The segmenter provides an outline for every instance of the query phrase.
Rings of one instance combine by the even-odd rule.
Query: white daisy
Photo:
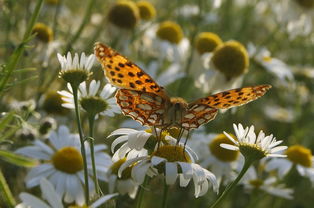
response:
[[[116,103],[116,99],[112,96],[116,89],[116,88],[109,84],[107,84],[101,89],[100,85],[100,81],[92,80],[87,88],[86,82],[82,82],[79,86],[79,89],[78,93],[79,101],[84,110],[90,110],[94,112],[97,111],[99,115],[106,116],[114,116],[115,113],[121,113],[120,109]],[[73,109],[75,108],[74,103],[73,92],[72,88],[70,84],[67,85],[69,91],[57,91],[61,95],[64,102],[62,105],[63,107]]]
[[[278,77],[278,79],[285,82],[286,81],[290,81],[294,80],[294,77],[291,68],[285,63],[281,60],[273,57],[271,57],[271,53],[265,48],[262,48],[258,50],[251,42],[248,46],[248,51],[251,58],[252,58],[265,69],[269,72],[273,74]]]
[[[303,146],[299,145],[293,145],[288,148],[285,152],[287,156],[287,158],[273,158],[269,161],[266,164],[265,169],[268,171],[273,171],[273,170],[277,171],[279,177],[281,178],[291,171],[291,169],[295,166],[298,173],[302,176],[309,178],[313,185],[314,185],[314,157],[311,152],[311,150]]]
[[[158,57],[158,62],[163,63],[165,59],[172,62],[182,62],[186,60],[190,46],[190,44],[189,40],[185,37],[184,37],[177,43],[172,43],[166,40],[160,39],[156,34],[159,26],[158,25],[154,25],[147,29],[144,35],[143,40],[146,51],[155,53],[156,57]]]
[[[80,150],[80,141],[77,134],[71,134],[66,126],[60,126],[57,132],[53,131],[50,134],[48,139],[51,145],[50,147],[45,143],[39,140],[34,140],[34,145],[21,148],[16,151],[16,153],[21,154],[28,157],[35,158],[42,161],[37,167],[32,168],[25,178],[27,188],[30,188],[39,185],[41,178],[45,177],[53,184],[60,196],[64,196],[64,201],[70,203],[74,201],[81,206],[85,202],[84,195],[84,186],[83,159]],[[100,180],[105,180],[105,174],[111,164],[111,160],[110,156],[103,152],[107,147],[104,145],[95,145],[95,158],[96,168],[98,172],[97,175]],[[92,181],[92,173],[91,156],[88,147],[86,149],[87,164],[89,171],[89,181]],[[93,194],[95,189],[94,184],[90,182],[90,193]]]
[[[95,59],[94,53],[88,56],[85,55],[85,53],[82,53],[80,59],[79,56],[76,52],[73,59],[72,60],[72,56],[70,52],[69,53],[68,51],[67,56],[62,56],[62,55],[58,53],[57,56],[59,61],[61,65],[61,71],[64,71],[76,69],[80,69],[85,70],[89,72],[94,63]]]
[[[257,173],[254,167],[250,167],[241,180],[240,184],[243,184],[245,189],[248,191],[256,190],[262,190],[274,196],[281,197],[287,199],[293,199],[293,190],[289,188],[285,187],[285,185],[283,184],[279,184],[277,178],[272,176],[268,176],[266,179],[262,179],[258,177]]]
[[[287,156],[279,153],[284,150],[287,149],[287,146],[277,146],[282,143],[282,140],[276,141],[276,138],[272,134],[267,136],[265,134],[263,131],[260,131],[257,137],[254,131],[254,126],[243,128],[242,124],[238,124],[237,127],[234,123],[233,126],[237,139],[236,141],[232,136],[225,132],[224,133],[233,143],[233,145],[227,144],[220,144],[220,146],[227,149],[236,151],[240,151],[242,155],[246,158],[248,157],[252,157],[252,159],[260,159],[264,157],[285,157]]]
[[[195,198],[204,195],[208,190],[209,186],[209,182],[212,183],[214,191],[218,191],[218,186],[215,175],[210,172],[194,162],[195,157],[189,152],[184,150],[182,146],[165,145],[162,146],[151,155],[153,156],[143,156],[128,160],[121,165],[118,172],[118,176],[121,177],[124,170],[131,167],[131,177],[139,184],[143,183],[146,175],[151,177],[159,173],[165,175],[165,181],[167,185],[173,185],[179,176],[180,186],[185,188],[189,183],[191,179],[193,180],[195,189]]]
[[[280,106],[274,105],[268,105],[264,108],[264,112],[267,117],[273,120],[275,120],[281,122],[285,122],[289,123],[294,121],[296,117],[295,112],[293,109],[289,108],[284,108]]]
[[[42,197],[44,200],[37,198],[37,197],[30,194],[26,193],[23,192],[19,195],[22,201],[23,202],[19,204],[15,207],[18,208],[65,208],[62,203],[62,199],[53,186],[47,179],[43,178],[40,181],[40,188],[42,193]],[[105,195],[100,198],[89,206],[90,208],[94,208],[98,207],[117,195],[118,194],[108,194],[110,195]],[[48,204],[46,202],[47,200]]]

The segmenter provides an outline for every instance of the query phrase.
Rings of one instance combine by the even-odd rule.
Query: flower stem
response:
[[[90,115],[89,118],[89,141],[90,145],[91,159],[92,163],[93,179],[95,186],[96,192],[98,196],[101,194],[101,189],[100,189],[97,177],[97,174],[95,162],[94,144],[94,125],[95,115]]]
[[[249,160],[245,159],[245,162],[241,171],[237,177],[232,183],[228,185],[224,191],[214,203],[214,204],[211,205],[210,208],[217,208],[220,203],[226,196],[238,183],[243,176],[246,172],[253,162],[253,160]]]
[[[0,198],[2,198],[4,203],[8,206],[7,207],[11,208],[15,207],[16,203],[8,185],[6,182],[5,177],[3,175],[1,169],[0,171]]]
[[[78,29],[72,38],[70,39],[65,48],[65,52],[69,51],[71,48],[71,47],[76,41],[80,36],[87,23],[88,23],[90,19],[91,13],[93,6],[94,5],[96,0],[89,0],[88,4],[86,8],[84,17]]]
[[[81,153],[83,158],[84,174],[85,187],[84,190],[86,202],[87,206],[89,203],[89,190],[88,173],[86,156],[86,152],[84,142],[83,130],[82,129],[80,116],[79,112],[78,99],[78,86],[74,85],[75,86],[71,85],[72,87],[74,100],[76,119],[79,132],[80,141],[81,145]]]
[[[167,206],[168,195],[169,187],[166,183],[165,181],[164,183],[164,189],[162,203],[162,208],[166,208]]]
[[[146,175],[143,183],[140,187],[139,185],[139,188],[137,197],[136,208],[141,208],[143,199],[143,197],[146,185],[147,185],[149,180],[147,176]]]
[[[16,67],[19,61],[19,60],[23,53],[26,45],[30,40],[32,36],[32,30],[37,19],[39,15],[43,0],[37,0],[35,8],[32,14],[30,22],[29,22],[23,37],[22,41],[14,51],[5,67],[3,71],[3,75],[0,80],[0,94],[1,94],[5,87],[13,71]]]

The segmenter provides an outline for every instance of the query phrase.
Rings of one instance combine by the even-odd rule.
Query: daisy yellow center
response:
[[[191,163],[191,159],[187,153],[184,150],[182,146],[174,146],[166,145],[165,146],[161,146],[158,150],[152,153],[153,156],[156,156],[167,159],[168,162],[182,162]]]
[[[255,180],[251,180],[250,179],[249,184],[256,188],[258,188],[263,185],[264,182],[262,180],[258,179],[253,179]]]
[[[234,143],[223,134],[219,134],[209,144],[209,148],[212,154],[218,159],[224,162],[231,162],[237,160],[239,153],[239,151],[234,151],[230,150],[220,147],[220,144],[224,143],[227,144],[232,144]],[[237,138],[234,135],[230,134],[229,134],[230,135],[235,139]]]
[[[263,59],[264,62],[269,62],[273,59],[272,58],[268,56],[264,56]]]
[[[41,41],[47,43],[51,41],[52,41],[53,37],[53,33],[51,29],[51,28],[46,25],[42,23],[36,23],[33,28],[32,31],[33,34],[36,34],[36,37]]]
[[[85,205],[80,206],[78,205],[71,205],[67,207],[70,208],[89,208],[89,206]]]
[[[299,164],[305,167],[311,167],[312,165],[312,154],[311,150],[300,145],[293,145],[288,148],[285,153],[286,154],[288,159],[293,162],[297,164]]]
[[[212,52],[217,46],[222,44],[223,43],[219,36],[214,33],[208,32],[202,32],[196,37],[195,46],[198,52],[201,54],[208,52]]]
[[[87,111],[86,112],[92,115],[96,115],[96,114],[106,110],[108,107],[108,103],[103,99],[99,97],[93,96],[89,96],[91,97],[85,97],[80,100],[80,103],[83,109]]]
[[[126,161],[126,158],[123,158],[119,160],[112,164],[112,166],[110,168],[112,173],[116,175],[118,175],[119,168],[120,168],[122,164]],[[122,172],[121,178],[123,179],[127,179],[131,177],[131,174],[132,166],[127,168]]]
[[[62,106],[63,102],[64,103],[60,95],[55,91],[50,91],[45,94],[45,98],[42,106],[44,110],[48,113],[62,115],[66,114],[68,111],[69,110],[63,107]]]
[[[183,32],[181,28],[177,23],[170,21],[166,21],[162,23],[161,23],[158,28],[156,33],[159,38],[163,40],[169,41],[170,43],[177,44],[183,39]]]
[[[139,11],[141,19],[148,20],[149,20],[153,19],[156,15],[156,11],[154,6],[148,1],[142,0],[143,1],[138,1],[136,4],[139,9]]]
[[[113,5],[109,11],[108,16],[108,20],[113,24],[119,27],[127,29],[131,29],[135,27],[138,21],[139,17],[139,10],[135,3],[133,1],[125,0],[120,0],[122,1],[118,1],[115,5]]]
[[[52,158],[52,162],[55,168],[61,171],[66,173],[73,174],[83,169],[83,159],[81,154],[76,148],[72,147],[64,147],[60,149],[54,154]]]
[[[214,51],[213,56],[211,61],[214,66],[216,70],[220,71],[222,73],[229,79],[233,77],[236,77],[247,72],[249,64],[249,57],[247,52],[244,46],[240,43],[236,41],[229,41],[217,47]]]
[[[299,5],[305,9],[313,9],[314,7],[314,0],[295,0]]]

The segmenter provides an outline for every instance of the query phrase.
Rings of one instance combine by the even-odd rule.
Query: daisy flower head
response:
[[[267,176],[266,178],[262,178],[258,175],[256,170],[254,167],[250,167],[242,179],[240,183],[244,185],[245,190],[250,192],[254,190],[261,190],[271,195],[287,199],[293,199],[293,189],[288,188],[283,184],[277,183],[279,182],[277,178],[273,176]]]
[[[120,113],[120,110],[116,103],[115,97],[112,97],[113,93],[115,92],[116,88],[109,84],[106,84],[102,89],[99,81],[92,80],[89,84],[89,86],[86,82],[80,83],[78,92],[79,102],[82,107],[89,115],[93,116],[97,115],[108,116],[114,116],[115,113]],[[61,105],[66,108],[74,109],[74,101],[73,92],[72,88],[70,84],[67,85],[69,91],[57,91],[61,96],[64,103]]]
[[[301,145],[292,145],[284,152],[287,156],[287,158],[274,158],[267,162],[265,168],[269,171],[277,171],[279,177],[281,178],[288,174],[295,165],[296,169],[300,175],[309,178],[313,186],[314,184],[314,157],[312,154],[311,150]]]
[[[155,55],[161,63],[166,60],[173,62],[181,63],[182,61],[186,60],[188,52],[190,45],[189,41],[184,35],[181,26],[176,23],[172,21],[164,21],[157,25],[150,27],[145,33],[143,42],[146,50],[150,52],[153,51],[156,53],[152,55]]]
[[[17,208],[35,208],[39,207],[44,208],[66,208],[63,205],[61,196],[57,193],[55,188],[53,186],[46,178],[42,178],[40,181],[40,187],[42,194],[42,200],[37,197],[27,193],[22,193],[18,196],[21,198],[22,202],[15,207]],[[108,194],[110,195],[105,195],[100,198],[89,206],[90,208],[94,208],[98,207],[117,195],[118,194]]]
[[[76,52],[72,60],[72,56],[70,52],[69,53],[68,51],[67,56],[62,56],[62,55],[58,53],[57,56],[61,66],[61,71],[59,72],[59,76],[63,78],[65,81],[69,83],[75,87],[79,87],[77,86],[84,81],[86,81],[91,74],[90,70],[94,64],[95,58],[94,54],[87,56],[83,52],[80,57],[80,59],[78,54]]]
[[[219,145],[222,147],[230,150],[239,151],[247,160],[252,161],[259,160],[265,157],[285,157],[287,156],[279,153],[284,150],[287,149],[287,146],[277,146],[282,143],[282,140],[277,141],[275,137],[274,138],[272,134],[267,136],[261,130],[257,136],[254,131],[254,126],[243,128],[242,124],[232,124],[236,135],[236,140],[229,134],[225,132],[224,133],[232,142],[234,144],[229,144],[223,143]]]
[[[138,184],[142,184],[146,175],[152,177],[158,175],[164,175],[165,179],[165,183],[168,185],[173,185],[176,181],[179,177],[179,183],[181,187],[186,187],[192,179],[193,181],[195,190],[194,194],[196,198],[197,197],[204,195],[208,190],[211,182],[214,191],[218,191],[218,186],[215,175],[194,162],[196,158],[196,154],[192,152],[190,148],[183,148],[183,146],[167,145],[161,146],[150,155],[138,157],[128,160],[122,164],[118,171],[118,175],[121,176],[122,172],[127,168],[131,167],[131,176]]]
[[[51,182],[56,190],[66,203],[70,203],[74,202],[79,205],[83,205],[85,203],[84,194],[84,186],[83,159],[80,150],[80,141],[77,134],[71,134],[66,126],[60,126],[58,130],[51,132],[48,138],[49,145],[39,140],[35,140],[32,146],[23,147],[17,150],[16,153],[32,158],[40,160],[39,165],[31,169],[27,175],[25,181],[28,188],[34,187],[40,184],[40,180],[44,177]],[[96,168],[98,172],[97,176],[101,180],[106,180],[105,174],[111,164],[111,158],[104,151],[107,147],[104,145],[95,145],[95,150],[94,154],[95,156]],[[87,152],[86,152],[88,172],[89,180],[92,181],[92,173],[91,154],[88,147],[86,148]],[[89,188],[91,194],[95,193],[95,188],[93,183],[91,183]]]

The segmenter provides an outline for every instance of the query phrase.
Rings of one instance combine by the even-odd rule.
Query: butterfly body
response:
[[[152,78],[136,65],[120,54],[104,44],[96,43],[94,48],[95,54],[102,66],[106,77],[110,83],[120,88],[116,94],[117,103],[121,108],[123,114],[129,116],[143,125],[161,128],[176,127],[182,128],[187,130],[194,129],[214,119],[218,113],[218,109],[227,109],[233,107],[242,105],[252,101],[264,95],[271,85],[260,85],[235,89],[229,90],[206,97],[198,99],[194,102],[188,103],[182,98],[170,98],[164,90],[163,87],[158,85]]]

